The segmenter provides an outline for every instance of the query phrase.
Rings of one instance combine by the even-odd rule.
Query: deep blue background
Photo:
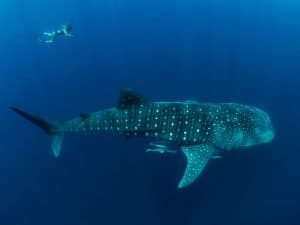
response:
[[[0,100],[1,104],[0,153],[0,225],[92,225],[96,224],[165,225],[243,225],[270,224],[300,225],[300,157],[299,148],[300,108],[299,104],[300,94],[300,2],[289,0],[253,0],[249,1],[233,0],[84,0],[54,0],[50,1],[24,0],[12,0],[0,2]],[[130,87],[151,100],[197,100],[207,102],[235,102],[258,106],[270,113],[276,132],[276,139],[270,144],[254,147],[244,152],[237,152],[219,160],[212,160],[201,177],[187,189],[177,190],[177,184],[183,173],[185,162],[182,154],[170,155],[146,154],[147,140],[135,139],[126,139],[118,135],[65,135],[61,158],[55,160],[50,150],[48,139],[41,131],[9,111],[8,106],[15,105],[31,112],[63,121],[84,112],[94,111],[117,105],[118,91],[123,87]],[[64,23],[72,23],[74,30],[74,39],[59,39],[54,45],[45,46],[37,40],[40,32],[53,29]]]

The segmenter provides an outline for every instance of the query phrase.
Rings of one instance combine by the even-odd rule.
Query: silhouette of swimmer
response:
[[[72,37],[73,35],[71,34],[72,26],[68,24],[69,25],[64,25],[59,29],[55,30],[57,31],[49,32],[43,32],[43,36],[45,37],[44,42],[47,43],[54,43],[59,35],[60,36]]]

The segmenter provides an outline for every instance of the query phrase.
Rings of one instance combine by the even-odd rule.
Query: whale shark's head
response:
[[[273,140],[274,136],[274,131],[271,120],[268,114],[262,110],[257,108],[252,107],[248,109],[250,110],[247,114],[248,116],[246,117],[244,121],[246,129],[246,133],[247,133],[245,142],[240,146],[250,146],[260,144],[267,143]]]
[[[255,134],[256,137],[260,143],[266,143],[272,141],[274,137],[274,129],[270,118],[268,114],[265,112],[261,110],[257,110],[256,117],[257,117],[256,121]]]
[[[274,138],[274,130],[270,118],[268,114],[262,110],[257,108],[239,104],[233,103],[225,103],[217,106],[218,108],[214,111],[218,112],[214,116],[214,134],[213,143],[218,149],[222,150],[226,150],[237,149],[242,148],[269,142]]]

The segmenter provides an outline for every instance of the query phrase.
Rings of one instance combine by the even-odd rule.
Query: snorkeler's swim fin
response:
[[[62,141],[63,139],[62,133],[59,130],[60,124],[57,122],[50,121],[34,115],[30,114],[15,107],[9,107],[12,111],[16,112],[16,113],[34,124],[42,129],[50,138],[52,149],[55,156],[57,158],[60,154]]]

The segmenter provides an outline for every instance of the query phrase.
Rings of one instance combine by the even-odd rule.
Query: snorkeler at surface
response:
[[[44,38],[45,36],[44,42],[47,43],[54,43],[57,37],[60,36],[72,37],[73,35],[71,33],[71,29],[72,29],[71,25],[63,25],[62,28],[59,29],[55,31],[51,32],[43,32]]]

